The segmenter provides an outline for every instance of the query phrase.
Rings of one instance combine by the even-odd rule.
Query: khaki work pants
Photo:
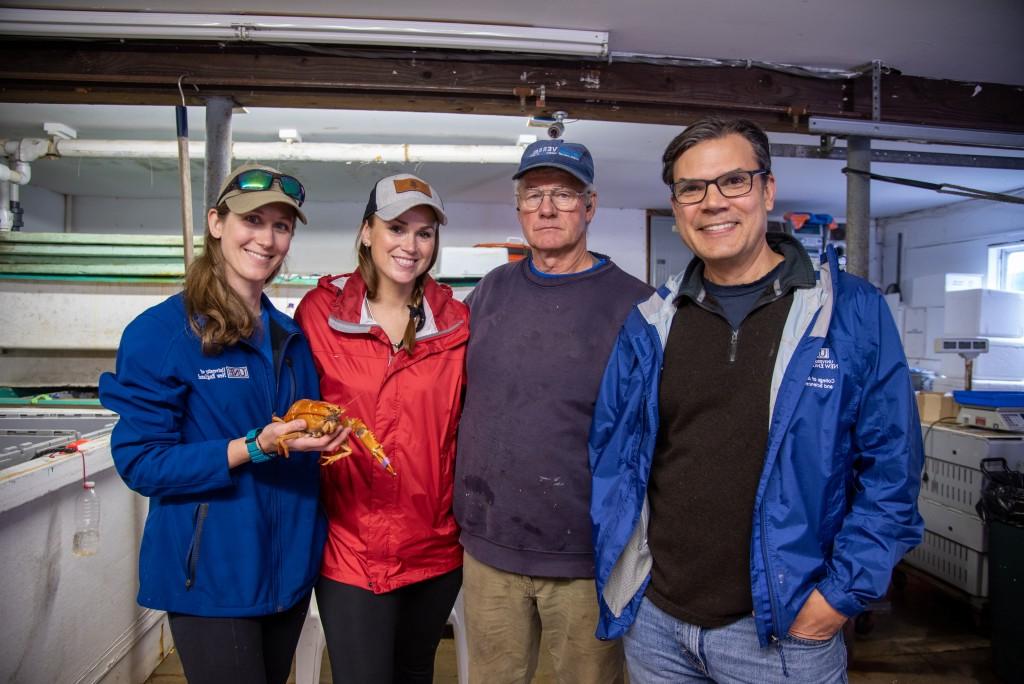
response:
[[[542,643],[550,655],[556,681],[560,684],[623,684],[624,661],[621,641],[600,641],[594,637],[598,616],[595,585],[593,579],[557,579],[527,576],[505,572],[479,562],[465,553],[463,572],[463,594],[471,684],[528,684],[532,681]]]

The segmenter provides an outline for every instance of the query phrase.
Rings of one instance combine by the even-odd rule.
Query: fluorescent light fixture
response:
[[[971,146],[1019,149],[1024,148],[1024,134],[1020,134],[974,129],[945,128],[919,125],[890,123],[880,121],[810,117],[808,124],[810,133],[844,136],[860,136],[865,138],[895,140],[914,142],[967,145]]]
[[[608,33],[598,31],[440,22],[252,15],[42,10],[30,9],[0,9],[0,35],[95,38],[182,39],[225,41],[320,43],[428,48],[445,48],[604,57],[608,54]]]

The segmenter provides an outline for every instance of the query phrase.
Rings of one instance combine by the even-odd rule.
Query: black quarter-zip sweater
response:
[[[813,287],[816,278],[808,256],[791,237],[769,233],[768,243],[785,258],[781,268],[766,277],[760,297],[735,331],[719,303],[703,284],[703,264],[697,260],[689,266],[666,345],[659,395],[660,425],[648,489],[651,517],[647,535],[653,558],[652,580],[645,595],[662,610],[683,621],[705,627],[723,626],[752,613],[749,555],[753,508],[768,436],[771,379],[782,331],[792,303],[794,287]]]

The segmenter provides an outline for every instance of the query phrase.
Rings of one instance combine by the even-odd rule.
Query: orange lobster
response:
[[[374,458],[392,477],[397,475],[377,438],[361,419],[344,416],[345,409],[340,406],[326,402],[306,399],[299,399],[291,405],[283,418],[273,416],[274,422],[287,422],[298,419],[306,420],[307,427],[305,431],[288,433],[278,438],[277,443],[278,449],[288,458],[289,452],[286,442],[304,435],[318,437],[333,433],[339,426],[352,429],[352,433],[364,444]],[[335,454],[321,454],[320,465],[325,466],[350,455],[353,450],[346,444]]]

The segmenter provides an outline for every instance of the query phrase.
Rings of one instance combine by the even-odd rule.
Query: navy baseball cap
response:
[[[527,172],[536,168],[549,167],[560,169],[569,173],[587,185],[592,185],[595,172],[593,159],[588,149],[582,144],[566,142],[560,139],[533,142],[525,150],[522,156],[519,167],[512,179],[519,179]]]

